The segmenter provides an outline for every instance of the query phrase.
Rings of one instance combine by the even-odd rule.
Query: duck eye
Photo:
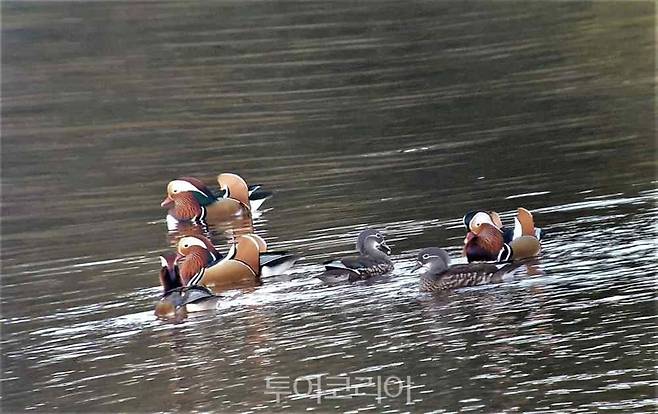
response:
[[[172,193],[173,192],[174,193],[178,193],[179,190],[177,189],[173,189]]]
[[[429,258],[429,254],[425,254],[421,257],[425,260],[427,260]]]

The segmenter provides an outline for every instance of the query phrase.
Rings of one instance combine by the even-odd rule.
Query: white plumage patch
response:
[[[250,208],[252,212],[258,210],[261,206],[267,199],[265,198],[257,200],[250,200]]]
[[[490,216],[486,213],[482,212],[477,212],[471,220],[469,227],[476,227],[484,223],[487,223],[495,226]]]
[[[203,194],[205,194],[204,193],[192,184],[187,181],[181,180],[174,180],[170,182],[170,187],[169,187],[172,192],[181,192],[190,191],[197,192]]]
[[[198,246],[207,249],[207,247],[205,243],[199,239],[195,237],[191,236],[187,236],[180,239],[178,245],[187,247],[192,246]]]
[[[168,214],[166,217],[167,229],[172,231],[177,229],[179,221],[173,216]]]

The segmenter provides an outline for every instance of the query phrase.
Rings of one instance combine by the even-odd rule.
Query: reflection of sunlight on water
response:
[[[286,6],[253,2],[217,3],[209,9],[185,2],[151,3],[134,7],[112,1],[71,5],[9,2],[3,10],[3,41],[8,51],[3,87],[3,245],[2,282],[3,408],[9,411],[364,411],[593,411],[605,409],[648,411],[656,383],[651,335],[655,332],[655,187],[652,95],[654,34],[652,5],[536,3],[520,12],[510,2],[473,10],[439,2],[375,9],[365,3],[338,7],[308,1]],[[302,258],[289,275],[269,278],[251,292],[234,291],[223,294],[217,310],[192,314],[179,324],[156,320],[152,309],[159,297],[157,256],[173,247],[181,231],[211,232],[222,253],[235,233],[219,226],[180,226],[169,235],[159,202],[168,178],[181,175],[210,177],[221,171],[235,171],[275,192],[253,227],[276,250],[289,250]],[[445,247],[459,264],[464,230],[459,216],[471,208],[498,209],[509,224],[518,205],[529,208],[546,234],[537,269],[520,268],[500,283],[432,295],[418,292],[418,276],[410,273],[418,250],[426,246]],[[265,375],[301,377],[316,375],[412,375],[414,404],[388,400],[327,400],[318,405],[311,396],[295,396],[277,405],[263,392]],[[325,260],[353,252],[356,235],[366,225],[383,230],[394,251],[395,272],[372,282],[329,286],[316,279]]]

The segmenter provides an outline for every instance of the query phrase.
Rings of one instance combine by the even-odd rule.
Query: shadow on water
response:
[[[655,252],[654,5],[648,2],[530,2],[520,9],[516,3],[399,2],[355,3],[284,2],[50,3],[3,2],[2,25],[2,121],[2,404],[5,411],[162,411],[215,410],[238,411],[369,410],[394,412],[439,410],[580,412],[604,409],[647,412],[654,406]],[[290,276],[267,279],[254,293],[229,292],[216,312],[198,314],[176,325],[156,321],[151,313],[157,296],[158,254],[170,249],[177,234],[168,234],[159,204],[167,180],[189,174],[210,182],[221,171],[234,171],[275,193],[254,228],[276,250],[289,250],[303,257]],[[519,204],[529,208],[548,233],[536,274],[520,273],[502,283],[435,295],[420,293],[412,259],[421,246],[445,246],[457,258],[464,234],[458,218],[472,208],[496,208],[508,221]],[[364,225],[383,229],[393,249],[396,271],[375,283],[328,287],[315,278],[324,259],[353,250],[355,237]],[[409,377],[413,385],[398,398],[371,395],[332,400],[326,386],[340,376],[356,383],[367,378]],[[299,378],[319,378],[323,391],[307,396],[286,394],[278,404],[264,382],[269,375],[289,378],[288,392]],[[221,229],[212,229],[220,246],[229,235]]]

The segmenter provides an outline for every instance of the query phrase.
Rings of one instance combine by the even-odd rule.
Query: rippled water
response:
[[[655,409],[655,251],[654,5],[648,2],[512,2],[372,2],[342,3],[253,1],[212,3],[4,2],[2,17],[2,411],[334,411],[513,411],[584,412],[602,409],[644,413]],[[151,313],[158,294],[158,254],[171,248],[160,203],[168,179],[191,174],[209,181],[221,171],[232,171],[275,192],[255,227],[273,248],[290,250],[303,257],[290,276],[269,279],[253,293],[231,292],[216,312],[196,314],[180,325],[157,321]],[[547,236],[537,269],[519,272],[506,282],[434,296],[418,292],[418,277],[411,273],[414,255],[422,246],[444,246],[457,258],[464,234],[458,218],[469,208],[495,208],[508,219],[519,204],[532,210]],[[352,250],[355,237],[365,225],[384,229],[393,248],[396,271],[374,283],[327,287],[315,278],[325,259]],[[354,396],[354,385],[396,376],[412,383],[399,397],[377,396],[377,387],[361,388],[371,395]],[[300,390],[277,401],[265,378],[278,377],[287,391]],[[350,381],[353,387],[333,385],[343,399],[331,399],[330,383]],[[322,390],[306,395],[308,380],[319,382]]]

